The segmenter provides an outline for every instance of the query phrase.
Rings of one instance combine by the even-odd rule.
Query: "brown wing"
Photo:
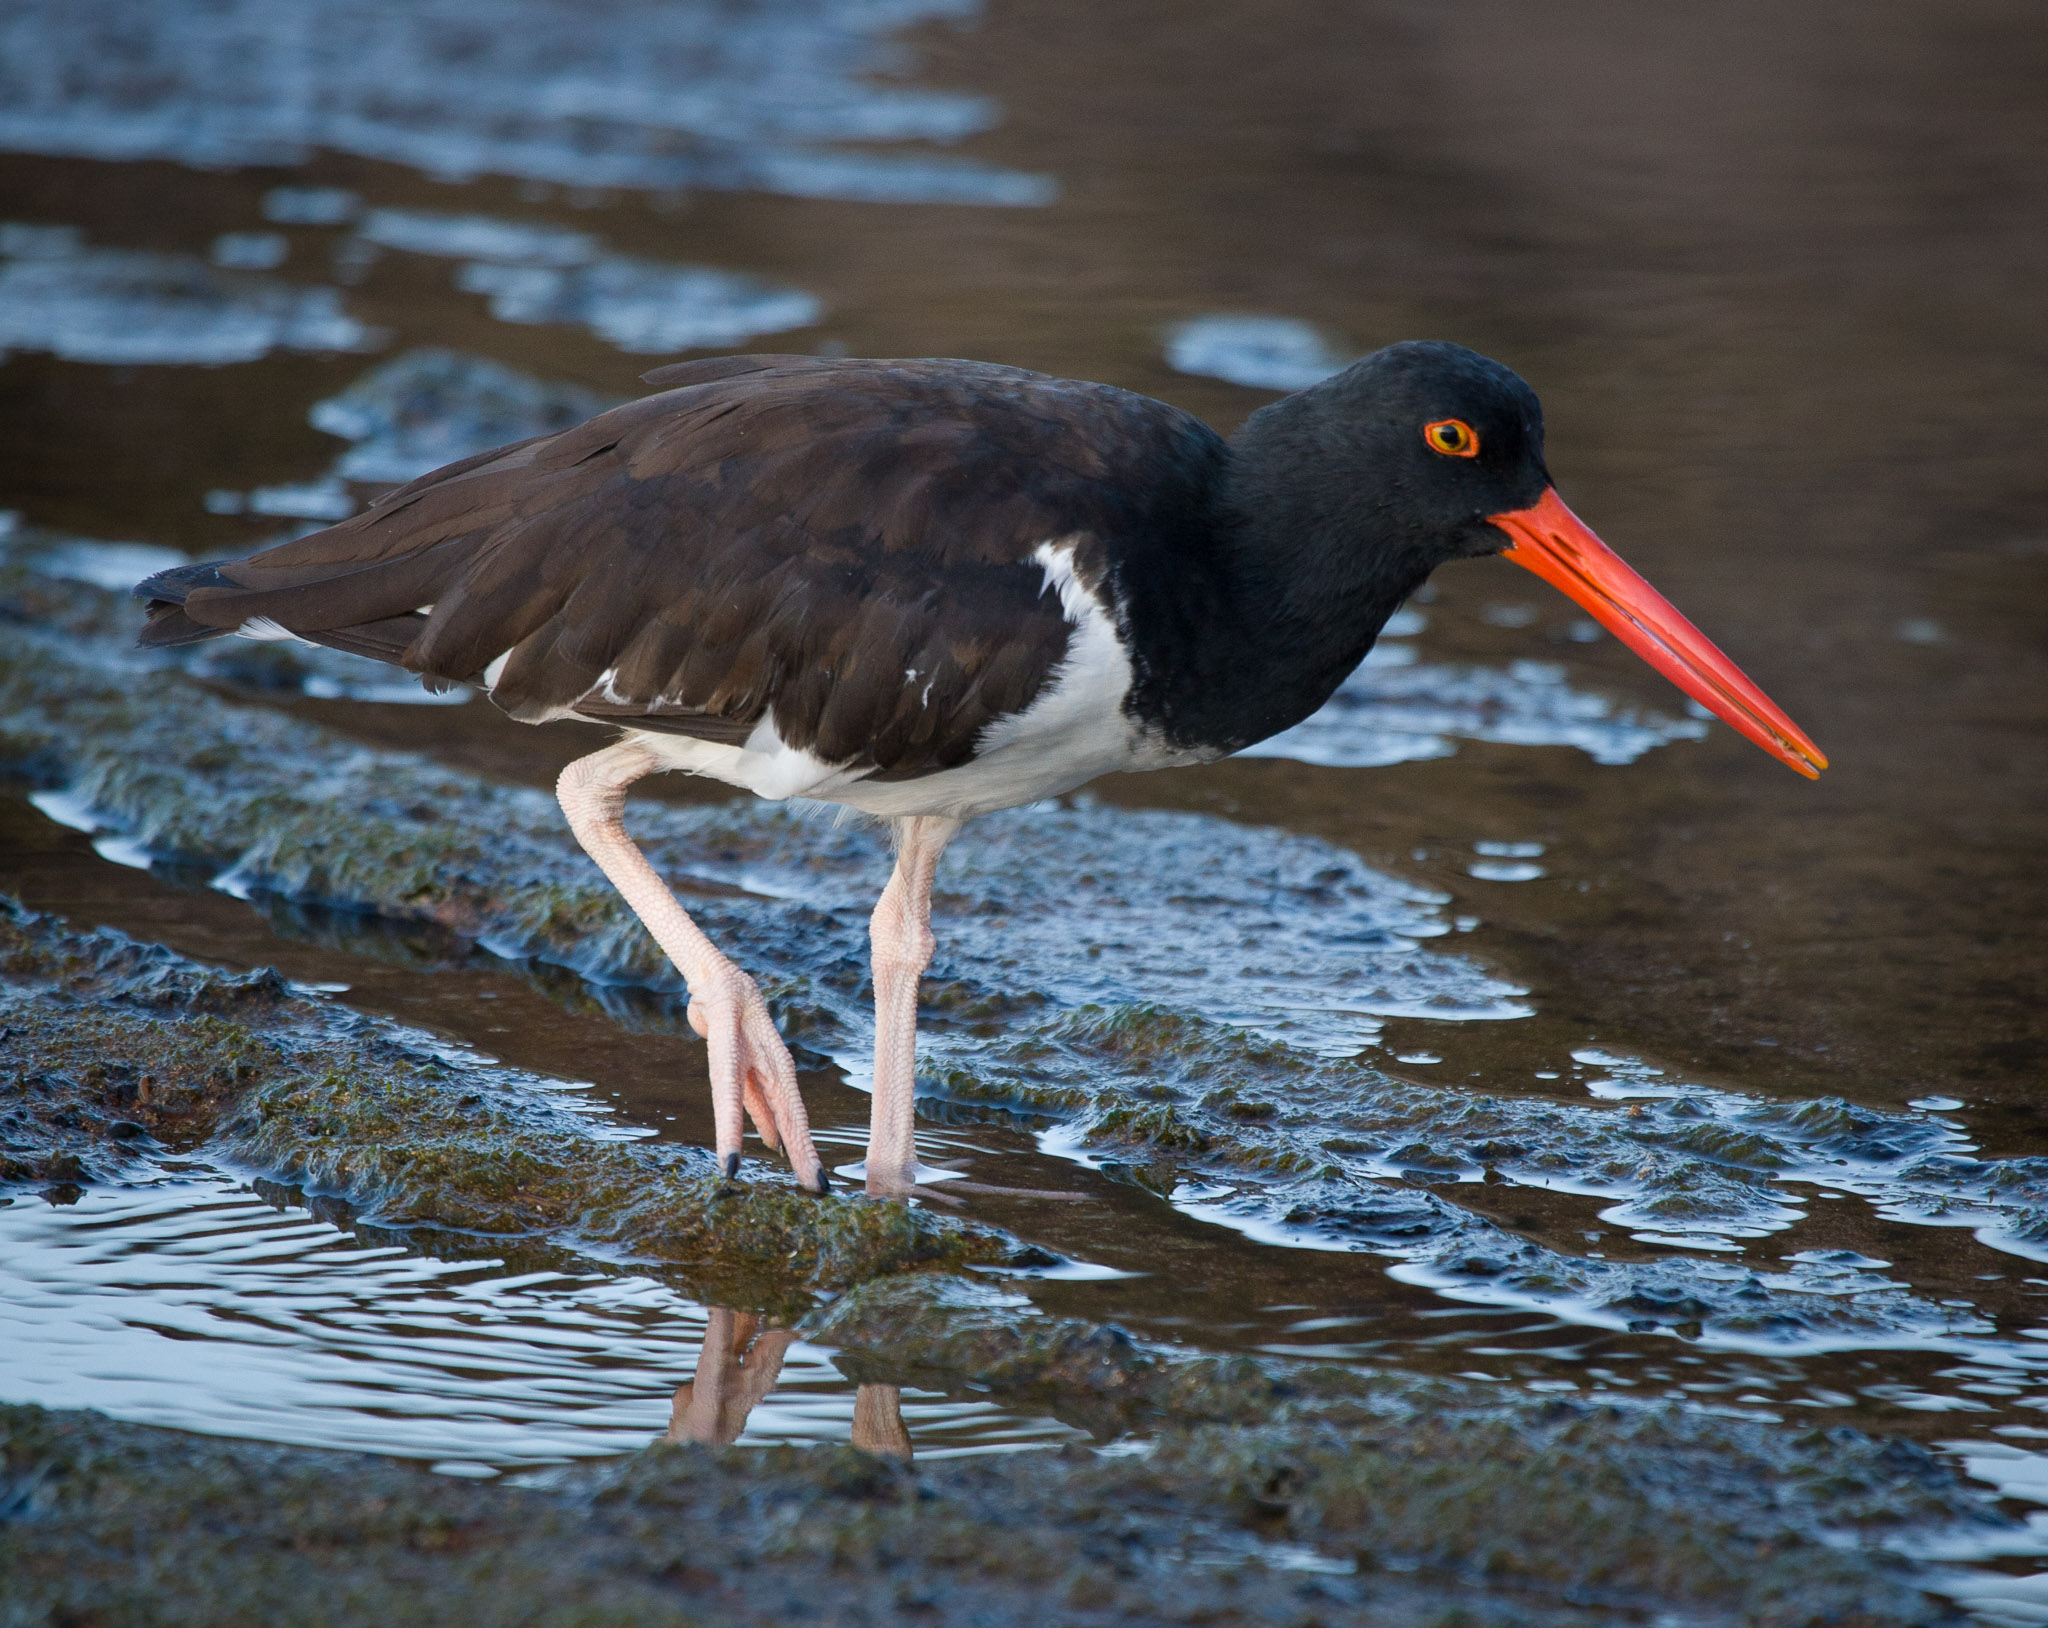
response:
[[[1046,540],[1075,538],[1083,580],[1101,581],[1111,539],[1145,524],[1159,485],[1209,458],[1217,438],[1181,411],[1130,393],[985,364],[752,357],[679,364],[647,376],[672,388],[605,413],[573,429],[471,458],[413,481],[347,522],[240,560],[164,573],[136,590],[154,601],[144,643],[181,643],[267,617],[293,634],[402,665],[433,682],[473,682],[502,654],[492,699],[523,720],[574,714],[735,743],[771,708],[781,738],[822,758],[907,776],[965,763],[988,722],[1027,707],[1065,655],[1069,627],[1032,554]]]

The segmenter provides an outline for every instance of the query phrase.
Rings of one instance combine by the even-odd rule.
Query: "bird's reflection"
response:
[[[797,1337],[793,1329],[763,1328],[763,1319],[757,1314],[711,1307],[694,1378],[677,1387],[665,1441],[726,1447],[740,1438],[750,1414],[777,1384],[787,1350]],[[866,1451],[908,1460],[912,1455],[910,1437],[901,1415],[900,1388],[894,1385],[861,1384],[856,1393],[851,1444]]]
[[[899,1386],[870,1383],[859,1385],[856,1395],[851,1437],[852,1445],[868,1452],[896,1457],[908,1461],[912,1455],[911,1441],[901,1413]]]

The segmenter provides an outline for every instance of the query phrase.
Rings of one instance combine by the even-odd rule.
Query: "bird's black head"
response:
[[[1266,624],[1266,638],[1300,652],[1301,696],[1336,681],[1364,653],[1394,608],[1438,566],[1453,559],[1500,554],[1555,585],[1686,692],[1802,775],[1816,776],[1827,760],[1781,709],[1573,514],[1553,488],[1545,465],[1541,408],[1533,391],[1509,369],[1454,343],[1409,341],[1377,351],[1332,378],[1256,412],[1232,440],[1225,500],[1243,599]]]
[[[1512,542],[1488,517],[1527,508],[1548,489],[1540,402],[1528,385],[1511,370],[1463,346],[1436,340],[1388,345],[1330,379],[1256,412],[1233,440],[1233,497],[1254,526],[1262,512],[1323,549],[1368,549],[1415,582],[1445,560],[1498,553]]]

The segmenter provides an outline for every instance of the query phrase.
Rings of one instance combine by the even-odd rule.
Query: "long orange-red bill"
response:
[[[1579,521],[1552,487],[1530,508],[1489,516],[1490,522],[1515,540],[1503,556],[1557,586],[1631,649],[1719,717],[1805,777],[1816,779],[1828,760],[1786,714],[1663,597]]]

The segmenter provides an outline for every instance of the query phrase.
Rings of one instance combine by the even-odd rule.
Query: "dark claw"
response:
[[[819,1196],[826,1196],[831,1190],[831,1182],[830,1175],[821,1163],[816,1170],[816,1185],[813,1190]]]
[[[727,1180],[732,1180],[736,1178],[741,1162],[741,1154],[737,1150],[726,1154],[723,1163],[724,1175]]]

